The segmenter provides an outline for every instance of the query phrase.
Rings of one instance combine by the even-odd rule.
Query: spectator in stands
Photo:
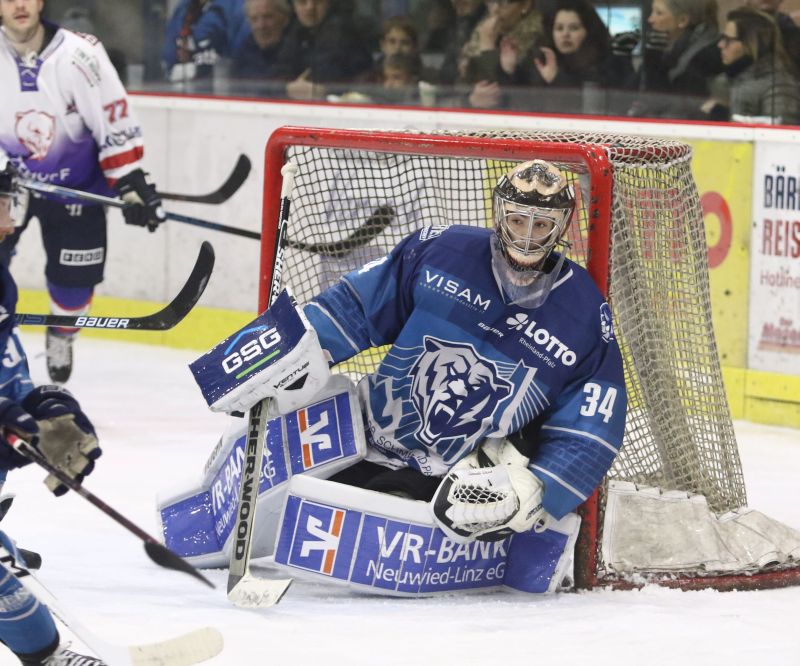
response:
[[[273,67],[291,16],[291,10],[287,0],[245,0],[245,15],[251,31],[233,57],[231,76],[238,79],[270,79],[274,77]]]
[[[544,16],[545,43],[532,61],[532,85],[547,88],[548,94],[537,95],[536,110],[547,111],[582,110],[597,113],[613,110],[622,111],[622,106],[611,108],[614,90],[632,86],[634,74],[629,54],[615,54],[612,50],[610,33],[589,0],[561,0],[557,7]]]
[[[338,9],[334,4],[336,0],[293,0],[294,19],[290,24],[277,57],[274,72],[277,77],[287,81],[285,92],[290,99],[304,100],[323,99],[332,85],[353,81],[368,74],[372,65],[372,58],[369,46],[360,40],[350,13]]]
[[[757,9],[770,15],[775,21],[781,33],[785,50],[791,59],[796,72],[800,72],[800,28],[788,14],[778,11],[783,0],[746,0],[746,4],[751,7]]]
[[[770,15],[745,5],[728,13],[723,31],[719,39],[718,44],[729,85],[729,100],[727,104],[712,99],[703,108],[712,118],[740,120],[746,122],[760,122],[800,125],[800,91],[797,80],[791,71],[791,62],[783,47],[780,29]]]
[[[422,69],[422,62],[418,53],[397,53],[385,57],[382,64],[382,92],[380,101],[384,101],[393,104],[419,104],[419,85]]]
[[[463,81],[472,87],[467,100],[471,106],[478,108],[516,107],[512,100],[517,90],[530,83],[530,62],[542,38],[542,17],[534,8],[534,0],[487,0],[488,12],[484,19],[477,25],[463,51],[466,60],[466,70]]]
[[[449,39],[455,22],[456,16],[452,0],[428,0],[423,6],[424,12],[422,16],[415,21],[420,30],[420,51],[427,53],[442,53],[445,49]]]
[[[640,88],[641,92],[657,94],[648,98],[641,98],[631,111],[631,115],[644,115],[666,117],[698,117],[701,102],[709,96],[711,80],[723,70],[719,49],[715,46],[719,35],[716,19],[717,7],[716,0],[653,0],[651,13],[647,20],[650,28],[666,35],[666,49],[661,52],[650,52],[651,57],[645,57],[640,74]]]
[[[162,61],[169,80],[179,81],[210,77],[213,66],[221,55],[227,57],[237,50],[248,34],[249,30],[244,13],[244,0],[180,0],[167,24],[162,52]]]
[[[466,59],[463,59],[463,71],[459,69],[459,64],[462,59],[462,51],[479,22],[483,19],[486,13],[486,5],[484,0],[451,0],[456,16],[453,26],[446,40],[444,47],[444,58],[438,74],[438,82],[444,84],[454,84],[456,80],[465,76],[466,72]]]

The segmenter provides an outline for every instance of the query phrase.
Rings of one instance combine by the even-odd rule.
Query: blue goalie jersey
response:
[[[369,448],[368,460],[390,467],[410,466],[427,475],[440,476],[487,438],[503,437],[525,428],[525,438],[533,441],[530,468],[544,484],[544,508],[559,519],[587,498],[610,467],[622,443],[627,403],[620,352],[614,334],[610,309],[585,269],[566,259],[545,303],[534,309],[508,304],[492,270],[491,230],[456,226],[425,228],[404,240],[388,255],[350,273],[305,306],[304,311],[336,364],[370,347],[391,345],[377,370],[360,382]]]

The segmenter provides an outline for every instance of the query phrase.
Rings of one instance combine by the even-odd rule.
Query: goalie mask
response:
[[[544,160],[534,160],[517,165],[498,181],[493,194],[495,233],[491,243],[493,272],[511,303],[530,308],[538,307],[544,303],[560,273],[564,260],[563,253],[551,254],[557,245],[569,245],[564,241],[575,207],[575,195],[560,170]]]
[[[512,268],[518,271],[527,271],[537,269],[541,263],[563,239],[569,226],[575,206],[574,192],[559,169],[544,160],[533,160],[516,166],[498,181],[493,194],[495,231],[500,242],[500,249]]]

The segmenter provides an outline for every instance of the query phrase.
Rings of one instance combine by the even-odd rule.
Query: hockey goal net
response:
[[[722,589],[784,586],[799,583],[800,533],[747,509],[744,481],[713,334],[703,213],[691,171],[691,147],[672,140],[588,133],[540,132],[417,133],[286,127],[273,133],[266,150],[260,304],[265,309],[274,261],[283,164],[291,160],[298,168],[285,242],[282,285],[289,285],[298,301],[304,303],[345,273],[383,255],[408,234],[425,225],[491,225],[491,191],[497,179],[515,163],[537,157],[555,162],[572,180],[579,201],[571,229],[569,257],[585,266],[611,305],[624,360],[629,407],[623,448],[605,482],[581,508],[582,526],[575,561],[575,586],[588,588],[599,585],[631,586],[650,581],[687,588],[712,587]],[[382,351],[370,350],[340,368],[356,377],[374,369]]]

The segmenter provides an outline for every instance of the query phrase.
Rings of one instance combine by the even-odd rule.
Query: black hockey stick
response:
[[[292,579],[266,579],[255,577],[251,574],[249,564],[251,556],[254,523],[267,427],[268,414],[271,398],[264,398],[251,407],[248,414],[248,432],[245,444],[245,458],[241,471],[233,546],[231,552],[227,585],[227,598],[238,607],[266,607],[278,603],[292,583]],[[273,303],[280,293],[285,249],[285,233],[288,222],[295,176],[298,170],[296,165],[290,162],[284,165],[280,171],[283,177],[279,215],[273,260],[273,266],[269,294],[269,304]]]
[[[168,200],[207,204],[221,204],[228,200],[243,184],[249,175],[251,168],[251,163],[249,158],[241,153],[233,170],[226,181],[216,191],[203,195],[192,195],[163,192],[159,192],[160,198]]]
[[[91,193],[51,184],[25,179],[18,178],[14,180],[18,185],[27,189],[78,201],[87,201],[122,209],[126,208],[132,205],[120,199]],[[191,225],[255,239],[262,238],[259,233],[225,225],[171,212],[166,212],[167,219],[185,223]]]
[[[5,432],[5,439],[20,455],[40,466],[66,486],[85,499],[143,541],[145,550],[151,560],[160,566],[189,574],[211,587],[216,587],[193,566],[160,543],[124,516],[89,491],[80,483],[51,463],[33,445],[9,432]]]
[[[173,328],[187,315],[198,301],[206,287],[214,266],[215,258],[213,246],[205,240],[202,244],[192,272],[180,291],[171,302],[158,312],[140,317],[103,317],[64,315],[16,313],[15,318],[17,325],[55,326],[73,328],[92,328],[159,331]]]
[[[286,246],[299,250],[333,258],[341,258],[356,249],[367,245],[395,220],[395,210],[389,206],[381,206],[375,210],[371,216],[357,229],[349,236],[342,240],[323,243],[308,243],[286,239]]]

